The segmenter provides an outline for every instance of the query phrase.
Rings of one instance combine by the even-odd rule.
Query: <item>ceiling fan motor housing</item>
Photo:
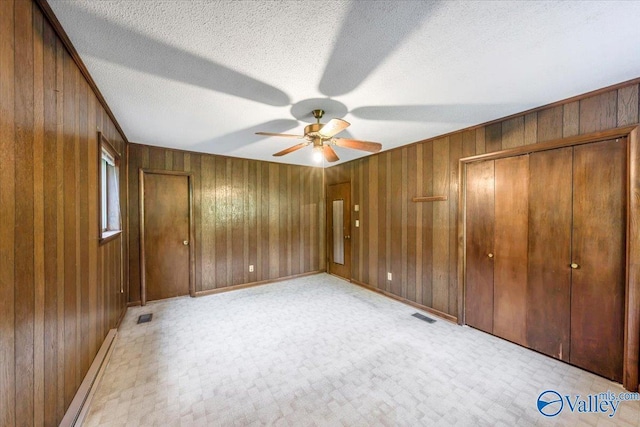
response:
[[[315,124],[310,124],[306,126],[304,132],[305,136],[309,135],[310,136],[317,136],[311,134],[317,134],[324,125],[325,124],[317,123],[313,123]]]

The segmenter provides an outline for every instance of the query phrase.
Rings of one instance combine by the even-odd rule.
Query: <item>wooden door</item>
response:
[[[489,333],[493,333],[494,269],[493,263],[494,223],[494,160],[468,164],[466,174],[466,260],[465,323],[469,325]]]
[[[343,183],[341,184],[329,185],[327,191],[327,214],[328,250],[329,254],[328,261],[328,269],[329,273],[334,274],[349,280],[351,279],[351,230],[350,205],[350,183]]]
[[[626,249],[626,141],[611,140],[574,147],[573,178],[574,183],[573,198],[571,323],[571,363],[616,381],[622,381],[624,329],[624,293]]]
[[[529,224],[528,245],[527,300],[526,318],[527,330],[527,344],[531,348],[562,360],[569,361],[570,352],[571,290],[571,270],[569,266],[571,253],[572,201],[572,165],[573,147],[568,147],[533,153],[529,155]]]
[[[526,345],[527,272],[528,222],[528,199],[529,155],[500,159],[495,161],[495,213],[494,262],[494,293],[493,334],[522,345]]]
[[[185,175],[143,172],[141,175],[143,179],[142,212],[142,221],[143,267],[144,271],[143,282],[143,302],[190,294],[190,209],[189,176]]]

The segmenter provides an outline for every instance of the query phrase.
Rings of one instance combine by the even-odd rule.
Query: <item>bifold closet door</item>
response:
[[[495,161],[495,203],[494,266],[494,293],[493,334],[522,345],[527,345],[527,283],[528,209],[529,155],[500,159]]]
[[[624,315],[626,238],[626,140],[612,140],[574,147],[573,168],[573,201],[571,327],[571,363],[617,381],[622,381]]]
[[[494,161],[484,161],[467,165],[466,194],[466,263],[465,320],[466,324],[489,333],[493,333],[494,270],[493,261],[494,219]]]
[[[570,354],[571,306],[571,267],[572,189],[572,167],[573,147],[557,149],[532,153],[529,157],[529,221],[528,248],[527,297],[526,323],[528,347],[568,362]]]

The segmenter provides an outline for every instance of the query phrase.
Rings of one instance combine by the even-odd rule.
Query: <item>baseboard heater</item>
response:
[[[111,329],[108,333],[99,351],[98,352],[64,416],[58,427],[68,427],[81,426],[89,408],[90,402],[93,396],[106,367],[114,347],[115,340],[117,333],[117,329]]]

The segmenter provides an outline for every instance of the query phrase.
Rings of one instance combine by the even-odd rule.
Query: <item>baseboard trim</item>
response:
[[[136,301],[132,302],[128,302],[127,305],[128,309],[130,307],[139,306],[141,305],[141,301]]]
[[[91,401],[109,360],[114,347],[115,340],[117,333],[117,329],[111,329],[108,333],[101,347],[93,361],[88,371],[76,393],[61,422],[58,427],[68,427],[81,426],[84,419],[88,411]]]
[[[283,281],[307,276],[319,274],[325,272],[325,270],[318,270],[316,271],[308,272],[294,275],[254,282],[243,284],[235,285],[219,288],[195,292],[195,297],[198,297],[216,294],[225,292],[259,286]]]
[[[350,282],[374,292],[378,293],[406,304],[427,312],[443,319],[457,324],[457,317],[451,315],[440,311],[430,307],[422,305],[410,300],[404,298],[383,290],[374,287],[365,283],[358,281],[354,279],[351,279]]]

